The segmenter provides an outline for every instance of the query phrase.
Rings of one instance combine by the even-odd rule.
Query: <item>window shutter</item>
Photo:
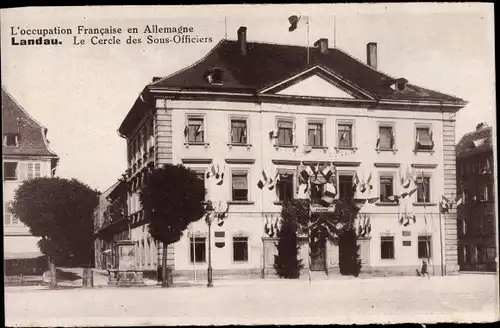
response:
[[[417,131],[417,140],[419,144],[418,145],[431,147],[432,145],[432,141],[430,131],[430,129],[426,128],[418,128]]]
[[[26,163],[19,162],[17,165],[17,178],[20,180],[25,180],[27,179],[26,174]]]
[[[39,163],[35,163],[35,176],[36,178],[41,177],[41,164]]]

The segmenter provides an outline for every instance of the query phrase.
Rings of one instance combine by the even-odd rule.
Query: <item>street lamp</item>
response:
[[[211,254],[211,229],[212,217],[211,217],[214,210],[213,206],[211,201],[208,201],[206,206],[205,209],[206,213],[205,220],[208,226],[208,259],[207,280],[207,287],[211,288],[212,286],[213,288],[212,275]]]

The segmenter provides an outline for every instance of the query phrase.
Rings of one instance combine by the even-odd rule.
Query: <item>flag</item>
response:
[[[184,137],[187,138],[189,130],[188,126],[185,126],[184,132],[182,133],[184,133]]]
[[[379,149],[380,139],[380,134],[377,135],[376,147],[377,151]]]
[[[216,174],[216,169],[214,164],[212,164],[211,169],[212,176],[215,176]]]
[[[266,216],[266,221],[264,226],[264,230],[265,234],[269,236],[270,234],[269,223],[267,218]]]
[[[415,188],[409,192],[405,192],[401,194],[401,198],[403,198],[403,199],[407,197],[412,196],[417,190],[417,188]]]
[[[215,176],[217,182],[215,183],[219,186],[223,184],[223,181],[224,177],[225,165],[222,172],[220,172],[219,165],[217,165],[217,172]]]
[[[331,169],[330,165],[327,164],[322,170],[321,172],[325,179],[327,183],[329,182],[331,178],[333,174],[333,173]]]
[[[391,149],[393,149],[394,151],[395,145],[395,132],[393,128],[392,130],[390,144]]]
[[[456,202],[456,207],[460,206],[463,202],[463,198],[461,197],[460,196]]]
[[[264,170],[262,170],[262,179],[259,180],[257,184],[257,186],[261,189],[263,189],[264,186],[267,185],[268,181],[268,178]]]
[[[269,132],[269,136],[271,140],[272,139],[278,138],[278,134],[276,130],[273,130]]]
[[[368,186],[368,191],[370,192],[373,188],[372,184],[371,186],[372,173],[370,172],[369,176],[366,182],[367,188]]]
[[[289,32],[293,32],[294,31],[304,23],[307,24],[309,23],[309,17],[307,16],[303,16],[293,15],[289,17],[288,20],[290,24],[289,28]]]
[[[303,151],[305,153],[310,153],[312,151],[312,147],[309,145],[305,145]]]
[[[276,185],[279,180],[279,173],[276,173],[276,175],[274,179],[274,181],[271,177],[268,182],[268,188],[271,192],[275,187]]]
[[[335,185],[332,183],[327,183],[325,189],[325,190],[321,199],[321,204],[326,207],[330,206],[334,201],[337,195],[337,191]]]
[[[204,128],[202,124],[201,124],[197,126],[196,133],[197,135],[204,132]]]
[[[360,184],[360,180],[358,176],[357,172],[354,173],[353,182],[353,189],[354,193],[356,193],[358,185]]]

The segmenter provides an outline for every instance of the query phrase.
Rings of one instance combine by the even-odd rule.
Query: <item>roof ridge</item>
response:
[[[210,55],[225,41],[228,41],[225,39],[221,39],[207,54],[200,59],[196,61],[192,64],[184,68],[174,72],[166,76],[148,84],[146,87],[155,85],[166,80],[167,79],[173,76],[183,72],[202,62]]]

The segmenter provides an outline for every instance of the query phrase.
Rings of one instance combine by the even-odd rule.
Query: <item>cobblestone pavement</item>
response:
[[[177,287],[165,289],[157,287],[133,288],[98,288],[88,289],[80,288],[53,290],[25,287],[9,287],[5,289],[5,314],[7,326],[43,325],[47,326],[74,325],[123,325],[252,324],[331,323],[416,322],[420,323],[490,321],[498,320],[498,278],[493,275],[466,275],[460,276],[422,278],[418,277],[405,277],[358,279],[318,280],[310,282],[306,280],[238,280],[214,281],[214,288],[207,288],[202,281],[196,284],[178,283]]]

